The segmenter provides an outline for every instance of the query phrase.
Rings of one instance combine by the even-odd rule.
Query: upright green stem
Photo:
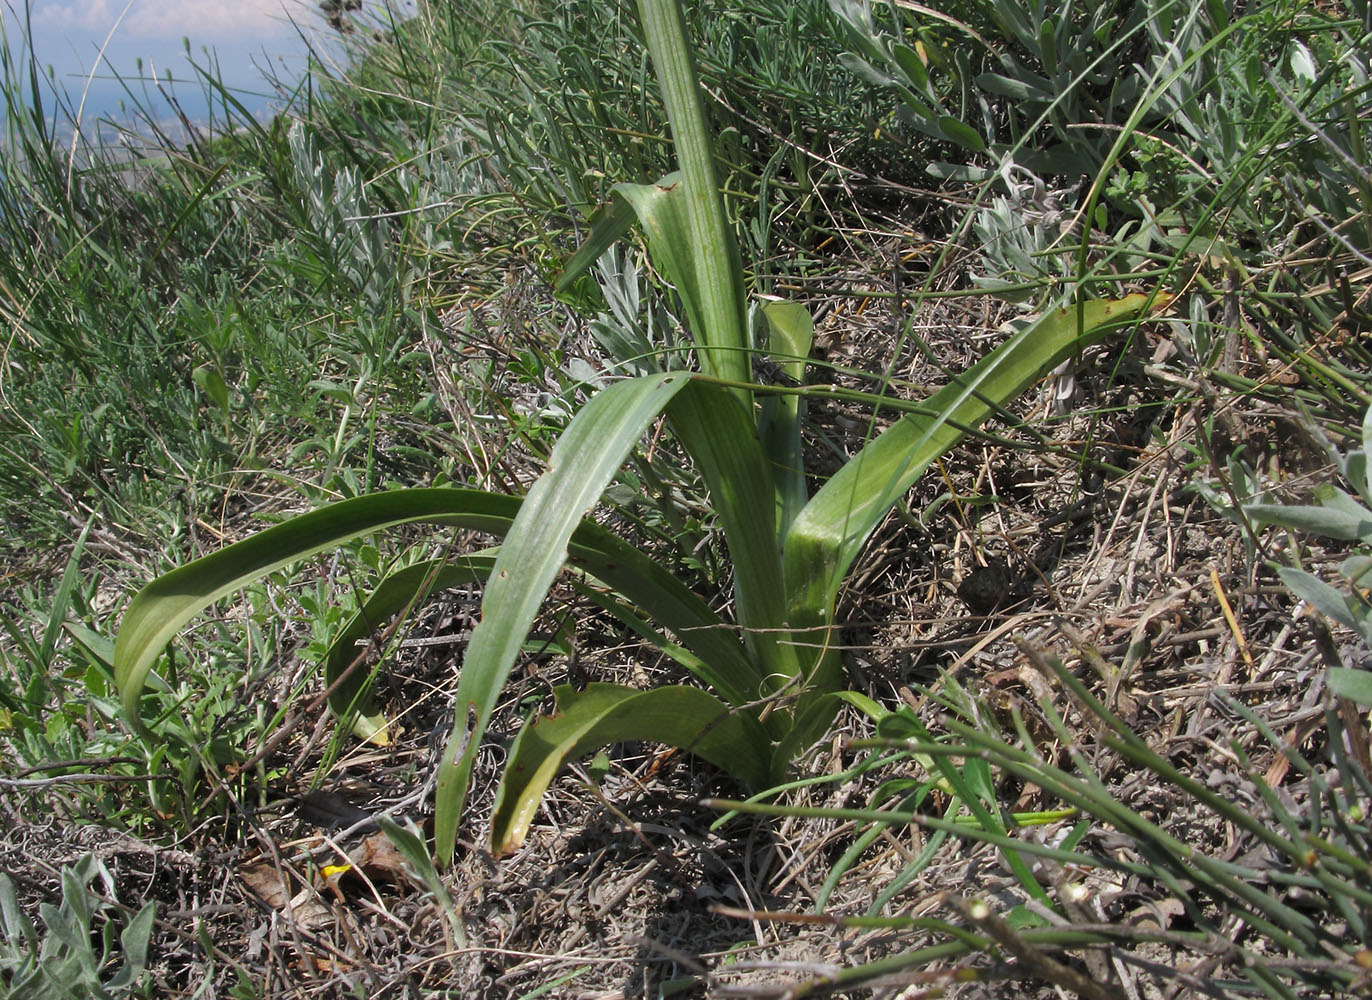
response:
[[[640,11],[646,39],[664,97],[687,198],[688,227],[696,253],[694,262],[703,299],[701,306],[704,329],[694,331],[702,369],[712,376],[746,382],[751,372],[745,316],[745,296],[741,263],[723,209],[692,51],[687,41],[684,17],[678,0],[640,0]],[[751,411],[751,395],[745,388],[737,390]]]

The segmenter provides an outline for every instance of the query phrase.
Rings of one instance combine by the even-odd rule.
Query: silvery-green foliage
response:
[[[478,140],[462,128],[455,126],[425,145],[424,155],[415,161],[407,189],[414,211],[414,234],[428,251],[438,253],[449,252],[466,234],[467,222],[460,219],[462,204],[495,194],[501,189],[491,176],[492,154],[479,155]],[[461,226],[455,233],[453,226]]]
[[[7,987],[9,996],[29,1000],[106,1000],[143,994],[140,988],[144,975],[156,904],[148,903],[119,929],[119,909],[107,901],[117,898],[115,881],[105,864],[89,854],[61,871],[62,903],[40,903],[39,911],[41,927],[37,927],[20,906],[12,881],[0,872],[0,981]],[[123,959],[112,977],[101,979],[116,954]],[[100,892],[93,891],[90,884],[98,879]]]
[[[591,336],[604,355],[602,360],[611,371],[634,375],[685,368],[689,362],[682,348],[680,329],[651,287],[632,256],[614,245],[595,264],[595,276],[609,310],[598,312],[588,325]]]
[[[830,8],[848,30],[848,38],[855,50],[841,56],[842,63],[869,83],[894,89],[902,100],[900,119],[904,126],[932,137],[978,151],[986,148],[981,133],[965,122],[967,106],[953,107],[949,102],[958,96],[930,74],[926,62],[932,38],[921,38],[921,50],[907,43],[900,35],[887,32],[874,17],[870,0],[829,0]],[[901,11],[893,5],[893,14],[899,23]]]
[[[362,298],[374,317],[380,317],[395,305],[390,297],[395,287],[397,275],[397,255],[392,238],[392,228],[388,219],[369,204],[362,181],[354,168],[331,169],[306,126],[298,121],[289,129],[288,142],[299,191],[304,203],[305,217],[318,249],[334,266],[330,269]]]
[[[1217,24],[1222,27],[1228,23],[1232,4],[1221,1],[1208,7],[1201,4],[1183,6],[1170,3],[1157,4],[1144,24],[1150,44],[1146,64],[1140,66],[1141,72],[1158,74],[1159,79],[1171,78],[1159,99],[1159,108],[1194,134],[1194,124],[1190,117],[1200,103],[1210,98],[1218,71],[1222,52],[1204,49]]]
[[[688,356],[683,350],[680,330],[632,257],[616,246],[608,249],[596,263],[593,271],[607,307],[587,322],[585,328],[594,346],[568,341],[566,355],[558,367],[545,370],[542,385],[530,393],[527,386],[511,388],[511,402],[516,413],[548,423],[561,424],[570,419],[577,407],[577,399],[607,386],[613,377],[639,375],[688,368]]]
[[[973,274],[973,280],[982,287],[992,288],[1011,300],[1028,293],[1016,293],[1015,285],[1041,284],[1044,278],[1060,283],[1071,276],[1073,262],[1069,252],[1071,246],[1072,210],[1079,185],[1051,190],[1041,178],[1008,160],[999,172],[1010,195],[993,197],[990,204],[979,211],[972,222],[985,274]]]
[[[577,396],[594,393],[609,384],[602,371],[589,361],[580,357],[572,356],[563,363],[561,370],[549,369],[544,380],[546,388],[530,390],[523,386],[516,387],[523,390],[522,395],[512,398],[511,404],[514,411],[524,417],[534,418],[541,423],[559,426],[572,418],[578,406]]]
[[[999,0],[987,8],[1008,45],[998,51],[989,68],[974,79],[984,102],[995,105],[996,116],[1005,122],[1004,130],[990,140],[993,152],[1001,156],[1014,155],[1021,163],[1039,173],[1070,175],[1095,172],[1115,138],[1115,129],[1127,120],[1143,92],[1143,78],[1127,70],[1127,53],[1148,5],[1144,3],[1063,4],[1044,0]]]
[[[1040,197],[1021,189],[1026,180],[1044,192],[1065,191],[1085,176],[1104,182],[1092,226],[1113,229],[1111,265],[1127,272],[1146,266],[1151,254],[1204,249],[1210,256],[1259,265],[1320,244],[1372,264],[1372,174],[1365,163],[1369,41],[1366,25],[1333,20],[1303,4],[1275,4],[1246,11],[1225,0],[1194,4],[1168,0],[1066,6],[1042,0],[975,0],[954,18],[924,10],[852,0],[829,0],[848,33],[851,68],[900,95],[914,131],[956,142],[962,162],[929,165],[937,176],[994,182],[997,198],[981,212],[976,228],[984,243],[984,281],[1003,286],[1062,277],[1065,263],[1038,256],[1060,242]],[[1293,31],[1294,24],[1329,30]],[[1333,227],[1327,219],[1351,220]]]
[[[1217,359],[1222,346],[1222,337],[1210,315],[1210,308],[1204,295],[1192,294],[1187,297],[1188,318],[1184,319],[1172,319],[1165,321],[1172,333],[1171,341],[1178,351],[1182,367],[1197,372],[1209,371]]]
[[[870,0],[829,0],[832,8],[848,30],[849,66],[869,80],[895,89],[906,106],[905,122],[915,130],[975,151],[987,151],[998,166],[1010,157],[1037,174],[1088,175],[1096,169],[1143,92],[1143,81],[1130,67],[1126,56],[1147,5],[1109,2],[1089,7],[1054,4],[1041,0],[1003,0],[975,5],[964,20],[994,26],[1000,37],[983,35],[970,23],[905,13],[894,4],[890,28],[873,16]]]
[[[1361,253],[1368,245],[1366,227],[1351,239],[1322,225],[1322,219],[1349,219],[1372,208],[1372,176],[1364,166],[1366,143],[1357,109],[1366,105],[1369,37],[1331,31],[1308,35],[1312,48],[1269,23],[1280,11],[1255,12],[1237,21],[1231,2],[1219,0],[1187,10],[1160,4],[1146,23],[1151,52],[1138,69],[1165,82],[1155,109],[1178,134],[1174,146],[1186,152],[1174,176],[1200,175],[1205,186],[1178,184],[1173,192],[1180,225],[1193,225],[1211,209],[1214,196],[1244,185],[1244,197],[1225,198],[1229,227],[1247,230],[1258,236],[1258,257],[1274,258],[1286,254],[1293,239],[1304,243],[1312,234],[1302,221],[1321,229],[1343,249]],[[1269,36],[1280,40],[1277,48],[1262,43]]]

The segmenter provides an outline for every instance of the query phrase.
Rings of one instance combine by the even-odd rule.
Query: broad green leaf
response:
[[[994,73],[983,73],[976,78],[977,86],[990,93],[998,94],[1019,101],[1053,101],[1056,96],[1047,85],[1048,81],[1036,75],[1026,73],[1022,78],[1013,78]]]
[[[659,565],[600,526],[584,521],[573,534],[568,547],[568,562],[629,599],[630,605],[587,587],[586,596],[673,657],[735,705],[755,699],[761,687],[762,674],[741,644],[707,604]],[[355,710],[360,714],[352,729],[359,738],[368,739],[385,724],[384,717],[370,714],[365,696],[366,678],[361,672],[345,673],[361,650],[357,644],[416,600],[449,588],[488,578],[497,552],[486,552],[428,560],[408,566],[387,577],[337,635],[323,659],[331,709],[342,719]],[[665,641],[659,629],[671,629],[682,640],[680,649]],[[510,524],[518,507],[518,498],[496,497],[510,510]]]
[[[891,87],[896,85],[897,81],[889,74],[877,68],[872,62],[853,53],[844,52],[839,55],[839,61],[844,67],[868,83],[881,87]],[[876,58],[882,62],[882,54],[876,53]]]
[[[697,338],[703,338],[707,320],[702,308],[704,294],[698,269],[698,258],[690,243],[685,188],[681,171],[675,171],[650,184],[618,183],[612,189],[612,195],[629,207],[638,221],[648,245],[649,255],[654,265],[675,288],[686,311],[686,324]]]
[[[555,292],[562,293],[590,269],[606,250],[621,239],[631,228],[636,214],[631,204],[621,197],[616,196],[594,213],[589,220],[590,233],[586,241],[566,262],[555,283]]]
[[[569,539],[585,513],[597,502],[633,447],[672,400],[693,381],[687,375],[651,375],[619,382],[595,395],[571,421],[553,449],[548,468],[528,493],[499,553],[484,594],[480,621],[474,629],[458,684],[453,732],[440,763],[435,801],[436,855],[442,864],[451,860],[456,840],[458,818],[465,803],[471,768],[496,702],[545,595],[566,559]]]
[[[840,686],[842,678],[842,665],[836,652],[828,650],[819,654],[815,665],[810,672],[810,682],[790,714],[790,726],[773,749],[774,767],[784,768],[825,734],[843,701],[835,689]]]
[[[913,88],[922,94],[930,93],[928,73],[921,58],[914,48],[903,44],[896,44],[891,47],[890,56],[900,68]]]
[[[812,348],[814,333],[814,321],[808,309],[798,303],[785,300],[769,299],[761,303],[761,309],[767,321],[769,331],[768,352],[776,366],[791,380],[798,383],[804,380],[806,361]]]
[[[222,375],[216,367],[207,364],[197,367],[192,373],[192,379],[210,399],[222,412],[227,413],[231,411],[231,401],[228,387]]]
[[[941,115],[937,120],[938,129],[949,140],[975,152],[983,152],[986,148],[985,140],[976,130],[955,117],[947,115]]]
[[[731,704],[741,705],[753,699],[748,693],[761,689],[761,675],[750,658],[743,654],[744,666],[742,670],[727,670],[727,661],[717,662],[703,658],[686,646],[670,640],[664,633],[656,616],[646,615],[641,607],[626,601],[616,595],[574,580],[572,584],[581,596],[616,618],[643,640],[684,667],[719,693]],[[716,620],[713,625],[702,625],[697,627],[717,635],[735,631],[722,620]],[[728,644],[735,655],[742,655],[742,646],[730,639]]]
[[[1346,698],[1365,707],[1372,707],[1372,671],[1339,667],[1331,667],[1328,671],[1327,683],[1331,693],[1337,697]]]
[[[394,615],[430,594],[486,579],[494,563],[494,553],[478,553],[473,555],[423,561],[403,568],[387,576],[334,638],[323,660],[326,686],[330,708],[339,719],[351,721],[352,733],[360,739],[373,741],[384,740],[386,720],[383,715],[371,713],[366,695],[369,687],[369,670],[362,669],[360,661],[368,651],[358,643],[386,625]]]
[[[781,539],[808,498],[802,447],[801,424],[803,400],[797,394],[769,395],[762,399],[758,427],[764,450],[771,464],[777,497],[777,534]],[[805,360],[810,355],[815,325],[809,311],[799,304],[786,301],[766,301],[761,307],[769,328],[769,354],[782,372],[794,383],[804,382]]]
[[[113,663],[129,725],[146,732],[137,713],[138,700],[152,666],[167,643],[187,622],[219,599],[264,576],[300,560],[387,528],[409,523],[451,524],[503,536],[513,523],[522,499],[465,489],[421,488],[354,498],[294,518],[164,575],[143,589],[130,604],[114,644],[104,655]],[[569,561],[628,598],[660,626],[672,630],[701,663],[701,678],[732,699],[747,700],[761,685],[761,674],[736,638],[720,626],[720,620],[707,604],[661,567],[604,528],[584,521],[571,536]],[[331,684],[351,662],[344,649],[366,633],[357,619],[344,627],[348,637],[337,639],[326,660],[326,673]],[[407,603],[406,587],[423,583],[412,579],[365,610],[370,621],[378,622]],[[357,688],[342,686],[329,700],[335,711],[345,711],[357,698]]]
[[[117,973],[104,985],[113,994],[132,990],[142,977],[146,969],[151,936],[155,923],[156,907],[155,902],[147,902],[120,932],[120,942],[123,961]]]
[[[689,192],[682,172],[673,172],[654,184],[617,184],[611,191],[634,209],[647,242],[651,261],[674,286],[686,311],[687,324],[696,340],[696,349],[703,371],[716,377],[738,382],[747,382],[751,374],[749,356],[741,332],[736,342],[732,330],[719,330],[725,310],[716,301],[720,293],[711,283],[716,280],[714,270],[707,266],[708,254],[701,251],[691,227]],[[737,309],[742,312],[741,299]]]
[[[582,692],[565,685],[555,688],[556,712],[523,727],[510,752],[510,759],[496,799],[491,832],[492,851],[498,856],[516,850],[523,842],[546,788],[567,760],[603,746],[624,741],[651,741],[684,748],[723,769],[754,790],[765,787],[781,777],[769,769],[770,741],[752,714],[733,710],[711,694],[695,688],[673,686],[641,691],[610,684],[592,683]]]
[[[813,496],[788,533],[784,551],[785,581],[799,625],[826,626],[842,580],[872,531],[929,465],[1063,360],[1105,337],[1117,327],[1140,316],[1146,305],[1161,308],[1171,301],[1169,296],[1134,295],[1115,301],[1094,300],[1048,313],[987,355],[926,401],[924,413],[908,413],[870,442]]]
[[[35,950],[38,943],[38,936],[30,918],[20,904],[12,882],[7,874],[0,872],[0,930],[5,944],[16,950]]]
[[[1278,574],[1285,586],[1299,598],[1305,601],[1326,617],[1354,629],[1359,629],[1358,617],[1350,607],[1346,597],[1337,589],[1310,573],[1290,567],[1280,567]]]
[[[1243,507],[1244,513],[1254,522],[1276,525],[1317,535],[1345,540],[1372,539],[1372,513],[1342,493],[1347,503],[1341,504],[1328,503],[1324,506],[1311,506],[1263,504],[1248,504]]]
[[[786,595],[780,586],[781,566],[775,531],[775,490],[755,424],[734,395],[717,386],[698,380],[673,400],[668,410],[671,426],[703,476],[727,544],[734,576],[735,613],[744,633],[744,641],[753,652],[774,689],[801,670],[797,650],[779,632],[787,623]]]
[[[918,97],[914,91],[906,87],[897,85],[897,90],[909,116],[910,124],[916,129],[924,134],[941,137],[936,123],[939,117],[938,113],[934,108]]]
[[[1039,46],[1040,58],[1046,74],[1051,78],[1057,74],[1056,30],[1058,26],[1055,18],[1047,18],[1039,23]]]
[[[714,165],[713,145],[706,125],[705,112],[681,6],[678,0],[639,0],[640,15],[646,41],[663,95],[683,182],[684,226],[673,225],[665,234],[670,241],[680,244],[680,252],[691,254],[697,300],[693,308],[701,318],[701,326],[694,330],[702,369],[711,375],[746,383],[751,371],[746,330],[744,279],[737,243],[726,219]]]
[[[870,5],[861,3],[857,0],[829,0],[829,6],[845,25],[848,42],[862,53],[864,58],[873,62],[884,62],[887,54],[876,42],[876,33]],[[873,82],[886,83],[890,80]]]
[[[1340,564],[1340,573],[1350,580],[1353,585],[1360,590],[1366,590],[1372,583],[1372,556],[1355,554],[1348,557]]]
[[[116,637],[114,652],[115,680],[120,689],[126,721],[139,732],[149,735],[138,714],[139,699],[151,667],[169,641],[191,619],[219,599],[264,576],[306,558],[383,529],[413,522],[459,523],[470,528],[500,533],[509,525],[512,504],[517,507],[519,501],[468,490],[429,488],[388,492],[350,499],[294,518],[171,571],[144,587],[130,602]]]
[[[1329,510],[1338,512],[1342,516],[1355,520],[1361,525],[1364,532],[1363,537],[1372,540],[1372,510],[1370,510],[1351,495],[1330,483],[1321,483],[1315,489],[1315,499]],[[1362,451],[1355,451],[1344,460],[1350,472],[1357,471],[1365,477],[1365,469],[1356,468],[1366,460]]]
[[[1367,453],[1360,449],[1348,453],[1343,460],[1343,471],[1345,478],[1359,490],[1364,489],[1368,479],[1368,472],[1369,466]]]
[[[628,599],[639,612],[660,628],[669,629],[698,660],[693,669],[697,676],[734,704],[742,704],[763,688],[763,670],[748,654],[735,632],[728,628],[709,605],[663,567],[605,529],[593,524],[583,524],[573,535],[569,551],[569,562]]]
[[[106,667],[112,669],[114,661],[114,644],[112,640],[84,626],[73,623],[66,623],[63,628],[73,640],[86,650],[88,654]]]

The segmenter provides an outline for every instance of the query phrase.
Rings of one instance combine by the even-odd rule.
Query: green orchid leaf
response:
[[[764,449],[771,465],[777,496],[777,532],[780,541],[808,499],[802,448],[801,428],[803,399],[798,394],[769,395],[762,400],[758,426]],[[763,302],[761,308],[769,330],[768,352],[782,373],[793,383],[802,383],[813,340],[814,324],[809,311],[799,304],[780,300]]]
[[[150,736],[139,715],[139,699],[153,665],[179,629],[214,602],[277,570],[377,531],[413,522],[452,523],[479,530],[503,533],[520,501],[468,490],[431,488],[389,492],[350,499],[291,519],[174,570],[149,583],[130,602],[116,637],[114,652],[115,679],[120,690],[125,718],[133,729]]]
[[[458,819],[465,804],[471,769],[486,727],[511,669],[547,592],[567,557],[570,538],[586,512],[597,502],[637,442],[668,405],[692,380],[684,374],[645,376],[618,382],[594,396],[569,424],[553,449],[548,468],[528,493],[496,559],[483,598],[481,615],[468,647],[458,685],[453,732],[440,763],[435,801],[435,838],[437,859],[442,863],[450,862],[456,841]]]
[[[575,580],[571,584],[583,597],[617,619],[641,639],[675,661],[708,685],[731,704],[741,705],[753,700],[753,693],[762,689],[762,674],[733,634],[734,630],[702,603],[698,624],[682,626],[683,643],[674,642],[664,634],[665,618],[649,611],[652,603],[642,598],[653,596],[651,585],[640,581],[625,588],[625,592],[638,594],[632,602],[617,595]]]
[[[112,662],[129,725],[146,733],[138,711],[138,700],[160,652],[182,627],[220,598],[294,562],[388,528],[409,523],[450,524],[503,536],[513,522],[522,499],[465,489],[421,488],[354,498],[296,517],[167,574],[145,587],[130,604],[108,659]],[[692,656],[700,678],[736,702],[746,701],[761,687],[761,672],[707,604],[668,572],[604,528],[584,521],[569,541],[569,562],[623,595],[660,627],[673,631]],[[403,571],[399,580],[378,589],[386,591],[345,626],[325,657],[328,684],[345,678],[330,696],[330,707],[343,718],[353,709],[367,716],[369,706],[358,699],[364,679],[343,676],[356,653],[355,641],[369,633],[365,623],[379,624],[419,594],[431,566]],[[488,572],[474,554],[456,575],[465,578],[469,570]]]
[[[756,698],[761,686],[761,672],[709,606],[656,563],[597,525],[584,522],[571,537],[567,561],[629,601],[586,585],[580,587],[585,596],[628,625],[635,632],[688,669],[732,703],[740,704]],[[384,716],[370,713],[366,675],[350,667],[361,651],[357,643],[384,626],[394,615],[443,590],[488,579],[498,551],[491,549],[469,555],[443,557],[412,564],[388,576],[335,637],[323,660],[330,707],[340,719],[355,714],[351,730],[359,739],[372,739],[385,725]],[[681,636],[681,645],[667,641],[660,631],[664,627]],[[510,524],[519,502],[514,498],[499,497],[511,509]]]
[[[871,441],[817,492],[795,521],[785,543],[784,563],[788,593],[806,624],[820,625],[835,599],[844,576],[875,527],[898,500],[933,462],[1062,361],[1139,317],[1146,307],[1161,309],[1171,300],[1169,296],[1132,295],[1116,301],[1095,300],[1048,313],[1001,345],[927,400],[923,413],[908,413]]]
[[[714,152],[681,5],[677,0],[639,0],[640,19],[666,107],[682,178],[679,200],[672,200],[672,214],[656,236],[656,223],[636,204],[657,264],[657,254],[671,244],[670,254],[679,260],[683,253],[690,258],[681,264],[692,276],[689,290],[678,287],[696,325],[697,350],[703,372],[738,382],[747,382],[751,371],[745,313],[746,295],[738,243],[727,221],[714,165]]]
[[[1170,298],[1135,295],[1117,301],[1092,301],[1048,313],[990,353],[926,401],[923,412],[909,412],[866,445],[817,491],[794,521],[783,545],[783,573],[789,601],[791,627],[813,637],[809,645],[827,649],[834,608],[842,582],[873,530],[924,471],[971,432],[1062,361],[1140,315],[1150,305],[1160,309]],[[807,723],[789,738],[799,747],[818,737],[832,717],[833,708],[823,708],[825,693],[841,685],[841,666],[834,655],[821,657],[794,715]]]
[[[566,262],[554,285],[555,292],[560,294],[568,290],[577,280],[588,272],[605,251],[625,236],[631,228],[636,216],[631,203],[616,195],[606,204],[593,213],[589,220],[590,232],[586,241]]]
[[[353,734],[363,740],[374,740],[386,730],[386,717],[371,712],[368,700],[369,671],[361,669],[361,661],[366,655],[366,646],[358,644],[386,625],[398,613],[410,608],[430,594],[476,582],[484,582],[494,565],[495,553],[488,551],[471,555],[427,560],[407,566],[387,576],[334,638],[323,659],[324,672],[330,708],[338,718],[349,722]]]
[[[748,382],[750,367],[742,327],[741,306],[734,307],[741,315],[736,319],[716,302],[719,296],[711,285],[716,270],[707,266],[706,256],[698,251],[695,234],[691,230],[690,203],[684,176],[676,171],[654,184],[616,184],[612,192],[633,208],[648,244],[649,255],[654,265],[675,287],[686,313],[687,326],[696,338],[696,350],[704,371],[714,376],[739,382]]]
[[[704,478],[729,551],[734,577],[735,613],[745,641],[774,690],[802,670],[797,648],[778,632],[787,615],[775,529],[776,493],[754,421],[731,392],[699,380],[673,400],[667,412],[673,429]]]
[[[633,740],[651,741],[684,748],[723,769],[753,789],[764,788],[780,777],[768,766],[771,742],[752,714],[737,712],[704,690],[675,686],[640,691],[611,684],[593,683],[581,692],[565,685],[555,688],[556,712],[523,727],[510,752],[510,759],[496,799],[491,830],[491,847],[497,856],[515,851],[523,842],[546,789],[566,761],[609,744]]]
[[[556,287],[561,291],[585,273],[612,244],[625,235],[636,218],[644,235],[653,264],[676,289],[686,312],[686,323],[697,339],[696,348],[704,370],[713,376],[746,383],[750,370],[740,301],[727,310],[718,300],[720,296],[712,284],[720,273],[731,274],[733,263],[725,253],[723,259],[710,262],[700,248],[700,236],[694,231],[689,194],[684,173],[676,170],[652,184],[617,183],[612,189],[612,202],[592,215],[590,236],[585,244],[569,259]],[[741,296],[741,266],[737,278]]]

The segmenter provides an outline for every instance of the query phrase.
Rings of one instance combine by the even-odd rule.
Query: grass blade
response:
[[[377,824],[413,871],[415,875],[444,911],[452,938],[450,946],[466,947],[467,939],[461,918],[447,888],[429,856],[421,834],[411,820],[407,820],[407,826],[401,826],[388,816],[378,815]]]

